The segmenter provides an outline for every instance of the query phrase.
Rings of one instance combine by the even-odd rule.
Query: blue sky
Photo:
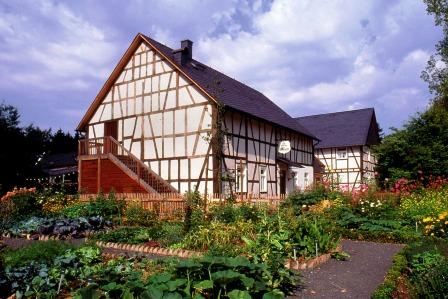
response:
[[[427,15],[424,4],[419,0],[318,0],[224,1],[188,0],[150,1],[137,0],[121,1],[97,1],[91,0],[69,1],[14,1],[0,0],[0,99],[19,108],[24,125],[32,123],[41,127],[73,131],[84,113],[137,32],[142,32],[171,47],[178,48],[181,40],[188,38],[194,42],[193,57],[263,92],[292,116],[299,116],[367,107],[375,107],[381,128],[400,127],[408,117],[425,108],[431,98],[426,85],[419,77],[437,41],[441,39],[441,30],[434,26],[433,18]]]

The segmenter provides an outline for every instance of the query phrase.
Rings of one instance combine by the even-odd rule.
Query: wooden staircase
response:
[[[152,170],[145,164],[111,136],[106,137],[80,140],[79,147],[79,156],[100,156],[108,159],[112,162],[136,182],[149,193],[177,193],[179,192],[166,181]]]

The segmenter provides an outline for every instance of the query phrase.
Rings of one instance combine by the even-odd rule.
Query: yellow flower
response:
[[[429,222],[433,219],[431,217],[427,217],[423,219],[423,222]]]
[[[448,211],[446,211],[444,212],[439,215],[439,219],[442,220],[448,215]]]

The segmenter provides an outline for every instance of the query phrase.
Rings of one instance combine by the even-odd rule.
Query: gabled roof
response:
[[[366,145],[379,144],[378,128],[376,120],[374,108],[362,109],[332,113],[308,116],[296,118],[297,122],[321,140],[314,148],[323,148]]]
[[[110,87],[119,75],[120,71],[138,46],[140,41],[144,41],[156,51],[163,56],[179,71],[188,78],[205,94],[211,99],[223,105],[249,114],[256,117],[295,131],[304,134],[314,139],[318,139],[305,128],[298,123],[279,107],[264,95],[258,91],[216,70],[193,59],[182,66],[174,60],[173,49],[162,44],[142,34],[138,34],[115,69],[78,126],[78,130],[83,130],[91,116],[99,105]]]

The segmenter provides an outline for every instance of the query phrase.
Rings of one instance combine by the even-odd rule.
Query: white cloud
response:
[[[424,5],[411,0],[405,0],[394,2],[336,0],[338,1],[312,1],[274,0],[270,10],[256,14],[253,18],[254,32],[240,31],[237,35],[223,34],[216,36],[205,36],[199,42],[198,48],[200,56],[212,66],[262,91],[293,116],[372,106],[377,106],[379,115],[387,109],[384,103],[397,97],[396,106],[402,105],[405,98],[408,105],[428,100],[427,88],[420,78],[420,73],[424,67],[434,44],[435,33],[423,43],[415,38],[413,27],[419,27],[418,37],[434,30],[431,17],[426,15]],[[392,122],[406,120],[408,113],[387,121]]]
[[[105,38],[104,32],[81,17],[76,15],[64,4],[50,1],[41,1],[27,7],[28,14],[24,15],[6,10],[0,12],[1,19],[0,30],[5,42],[0,47],[0,61],[7,61],[9,65],[2,65],[4,83],[7,75],[9,89],[16,84],[26,83],[40,89],[49,90],[62,88],[71,90],[84,89],[90,87],[92,78],[103,78],[106,72],[105,68],[115,54],[115,46]]]

